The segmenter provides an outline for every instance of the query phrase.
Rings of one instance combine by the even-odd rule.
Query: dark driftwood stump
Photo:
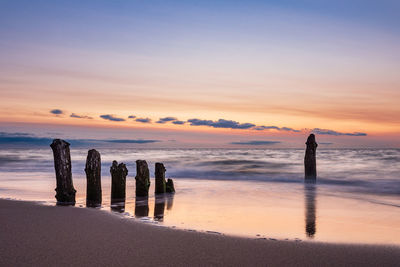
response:
[[[136,197],[144,197],[148,196],[149,187],[150,185],[150,175],[147,163],[145,160],[137,160],[136,163],[137,169],[137,173],[135,178],[136,182]]]
[[[318,145],[316,142],[314,134],[310,134],[307,140],[306,145],[307,145],[305,155],[304,161],[305,171],[305,179],[308,180],[315,180],[317,176],[316,163],[316,149]]]
[[[166,186],[166,192],[169,193],[175,193],[175,190],[173,180],[169,178],[167,181]]]
[[[54,162],[57,184],[56,193],[57,205],[75,205],[75,197],[76,191],[73,186],[72,176],[71,169],[71,159],[70,154],[69,143],[63,140],[59,139],[54,139],[51,145],[50,145],[53,151],[54,158]]]
[[[155,166],[155,194],[162,194],[166,192],[166,188],[165,173],[166,169],[162,163],[156,163]]]
[[[101,176],[101,160],[100,153],[94,149],[88,151],[86,165],[85,169],[87,181],[87,188],[86,205],[89,207],[96,207],[101,206],[102,200]]]
[[[128,171],[125,164],[121,163],[119,165],[117,161],[113,161],[110,171],[112,179],[111,192],[111,204],[117,203],[120,202],[125,202],[126,194],[126,177],[128,173]]]

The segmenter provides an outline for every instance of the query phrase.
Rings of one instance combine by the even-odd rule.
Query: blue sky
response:
[[[398,73],[400,66],[400,1],[303,1],[294,1],[0,1],[0,95],[3,100],[0,104],[0,131],[12,124],[27,125],[23,133],[37,132],[32,125],[39,124],[87,127],[117,127],[114,120],[103,121],[101,116],[106,115],[110,118],[124,118],[119,125],[140,132],[145,127],[155,133],[151,138],[157,140],[168,131],[186,131],[186,140],[195,140],[188,125],[167,123],[155,125],[159,118],[174,117],[183,122],[193,119],[215,122],[221,120],[291,129],[316,129],[344,133],[368,133],[367,137],[355,142],[359,145],[372,145],[378,138],[386,138],[387,143],[397,146],[400,132],[399,109],[398,105],[400,80]],[[265,131],[260,137],[247,132],[238,137],[236,132],[225,132],[202,125],[195,131],[230,135],[230,143],[254,138],[268,141],[278,133]],[[54,116],[48,110],[59,109],[74,116]],[[148,119],[147,126],[139,125],[141,119]],[[126,119],[132,114],[138,117],[135,121]],[[283,139],[292,137],[279,132]],[[302,144],[303,135],[296,140]],[[341,145],[346,145],[352,141],[343,141]]]

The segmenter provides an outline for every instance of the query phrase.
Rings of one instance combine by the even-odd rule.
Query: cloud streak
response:
[[[138,118],[134,121],[144,123],[150,123],[151,121],[151,119],[149,118]]]
[[[238,145],[248,145],[255,146],[268,145],[272,145],[282,143],[279,141],[271,141],[257,140],[253,140],[251,141],[244,141],[232,142],[229,144]]]
[[[163,124],[167,122],[175,121],[178,119],[174,117],[163,117],[165,118],[161,118],[155,123]]]
[[[54,109],[50,110],[50,113],[55,115],[59,115],[63,114],[63,111],[59,109]]]
[[[115,116],[110,114],[105,114],[107,115],[100,115],[100,119],[101,118],[105,120],[120,122],[121,121],[125,121],[125,119],[116,117]]]
[[[297,130],[292,128],[286,127],[269,126],[257,126],[252,129],[260,131],[267,130],[271,130],[284,131],[297,132],[295,133],[301,132],[301,130]]]
[[[191,126],[207,126],[215,128],[221,128],[240,129],[249,129],[257,125],[250,123],[240,123],[232,120],[228,120],[220,119],[217,121],[208,120],[194,119],[190,119],[186,122],[189,122]]]
[[[89,119],[94,119],[92,117],[83,115],[78,115],[74,113],[73,113],[69,116],[73,118]]]
[[[178,125],[182,125],[186,123],[185,121],[175,120],[177,121],[173,121],[172,123]]]
[[[350,133],[345,133],[339,132],[332,130],[326,129],[314,128],[312,131],[313,133],[321,135],[325,135],[340,136],[353,136],[358,137],[363,136],[367,136],[367,133],[358,132]]]
[[[14,133],[0,132],[0,144],[16,145],[20,144],[39,145],[43,145],[47,146],[51,144],[54,138],[46,137],[38,137],[32,134],[26,133]],[[105,143],[126,144],[149,144],[153,143],[162,142],[161,140],[145,139],[66,139],[73,145],[89,145]]]

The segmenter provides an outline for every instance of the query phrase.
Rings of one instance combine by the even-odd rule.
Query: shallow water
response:
[[[394,149],[344,149],[318,150],[318,181],[316,185],[303,183],[303,163],[304,151],[295,149],[276,149],[272,150],[250,149],[189,149],[137,150],[101,149],[102,165],[103,209],[110,210],[110,179],[109,168],[113,159],[126,163],[129,170],[127,181],[127,200],[123,213],[126,216],[163,225],[191,230],[216,232],[258,238],[361,243],[400,244],[400,150]],[[43,201],[49,204],[55,204],[55,178],[51,148],[37,149],[0,149],[0,197],[28,200]],[[167,177],[174,178],[177,194],[154,197],[153,177],[149,200],[135,200],[134,192],[135,160],[146,159],[153,175],[155,162],[163,162],[167,169]],[[74,184],[77,191],[77,206],[85,207],[86,178],[83,171],[87,153],[84,149],[71,150]]]

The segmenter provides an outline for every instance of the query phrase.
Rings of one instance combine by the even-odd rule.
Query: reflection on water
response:
[[[154,220],[157,221],[162,222],[164,221],[165,203],[167,206],[167,210],[171,210],[173,205],[174,194],[168,193],[164,193],[166,194],[159,194],[155,195],[154,215]]]
[[[123,202],[115,202],[111,201],[111,205],[110,206],[111,210],[115,212],[122,213],[125,211],[125,204],[124,200]]]
[[[172,194],[170,193],[168,194],[166,194],[167,208],[167,210],[171,210],[173,206],[174,196],[176,194],[172,193]]]
[[[161,222],[164,220],[164,216],[165,206],[166,199],[164,194],[157,194],[156,196],[155,194],[155,199],[154,216],[154,220],[157,221]]]
[[[137,197],[135,200],[135,217],[139,218],[144,217],[148,217],[149,213],[148,197]]]
[[[135,180],[132,175],[127,177],[126,201],[118,203],[111,202],[111,176],[102,177],[103,196],[102,209],[116,211],[130,217],[134,215],[144,221],[162,219],[159,223],[165,226],[202,231],[212,231],[255,238],[296,239],[311,238],[316,241],[361,243],[400,244],[400,201],[398,195],[392,196],[372,195],[342,191],[343,186],[328,185],[318,180],[317,185],[304,184],[303,177],[299,177],[299,182],[290,184],[271,182],[239,181],[224,181],[195,179],[177,179],[175,195],[164,195],[164,199],[154,196],[154,182],[150,186],[148,199],[135,199]],[[54,191],[55,183],[54,173],[5,173],[0,172],[0,197],[39,201],[45,201],[49,204],[55,205]],[[82,170],[80,174],[74,174],[74,186],[77,191],[76,198],[78,207],[85,207],[86,195],[86,178]]]
[[[305,207],[305,219],[306,227],[305,225],[306,235],[310,238],[314,238],[314,237],[316,233],[316,186],[315,181],[307,181],[304,185]]]

